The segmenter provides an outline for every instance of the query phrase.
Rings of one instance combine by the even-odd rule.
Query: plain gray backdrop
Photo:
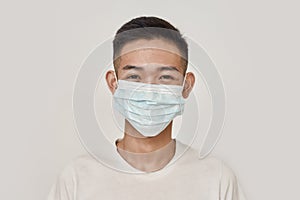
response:
[[[134,17],[145,15],[154,15],[170,21],[184,33],[203,46],[214,61],[224,81],[227,98],[227,117],[222,137],[213,153],[225,161],[235,172],[248,199],[267,199],[278,200],[299,198],[299,184],[300,174],[299,149],[300,130],[299,125],[300,99],[299,88],[300,82],[299,41],[299,5],[297,1],[278,1],[264,0],[242,1],[233,0],[223,1],[164,1],[160,0],[138,1],[69,1],[63,0],[46,2],[38,1],[19,1],[1,2],[0,10],[1,36],[0,83],[1,93],[0,116],[1,121],[0,130],[1,135],[0,146],[1,150],[0,199],[13,200],[36,200],[45,199],[59,172],[75,157],[85,152],[77,138],[72,115],[72,91],[77,72],[82,62],[95,46],[113,35],[122,24]]]

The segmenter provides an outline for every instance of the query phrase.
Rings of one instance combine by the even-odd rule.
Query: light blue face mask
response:
[[[151,84],[121,80],[118,80],[118,87],[115,92],[113,96],[113,108],[117,110],[120,114],[124,116],[133,127],[141,134],[146,137],[152,137],[157,135],[162,132],[175,117],[182,114],[184,110],[185,99],[182,96],[183,85],[173,85]]]

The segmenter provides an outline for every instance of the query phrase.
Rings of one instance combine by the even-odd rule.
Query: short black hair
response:
[[[178,48],[182,55],[181,56],[184,62],[184,72],[186,71],[188,59],[188,45],[186,41],[183,37],[179,30],[172,25],[168,22],[162,19],[155,17],[151,16],[147,17],[143,16],[141,17],[135,18],[126,23],[117,31],[113,41],[113,55],[114,65],[116,68],[116,59],[121,55],[119,55],[123,47],[128,43],[136,40],[143,39],[151,40],[152,39],[159,39],[161,38],[173,43]]]

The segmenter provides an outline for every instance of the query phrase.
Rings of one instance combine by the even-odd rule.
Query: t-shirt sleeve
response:
[[[65,167],[63,171],[61,172],[57,178],[55,183],[53,184],[49,194],[47,200],[74,200],[76,196],[76,180],[75,171],[71,165]]]
[[[221,162],[221,169],[220,188],[220,192],[219,192],[221,200],[246,200],[246,198],[238,181],[236,176],[231,168],[227,166],[224,162]]]

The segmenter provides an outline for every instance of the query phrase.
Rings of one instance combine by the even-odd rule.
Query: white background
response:
[[[300,72],[299,51],[299,4],[295,1],[258,0],[248,1],[180,1],[182,2],[156,0],[142,1],[64,1],[47,2],[37,1],[1,2],[0,22],[1,30],[0,88],[1,93],[0,116],[1,149],[0,180],[0,199],[40,200],[45,198],[57,175],[71,159],[84,152],[76,135],[72,115],[72,92],[76,74],[82,61],[97,44],[112,36],[123,23],[134,17],[142,15],[154,15],[167,19],[183,32],[204,46],[216,64],[223,78],[227,96],[227,117],[222,137],[214,152],[231,166],[236,173],[248,199],[298,199],[300,173],[299,150],[299,114],[300,110],[299,79]]]

